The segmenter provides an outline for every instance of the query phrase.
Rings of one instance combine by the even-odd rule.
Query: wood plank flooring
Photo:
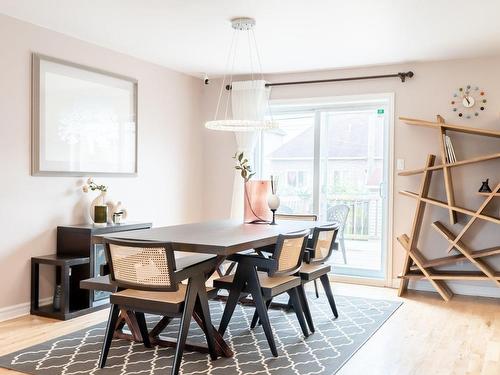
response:
[[[410,292],[402,299],[404,303],[398,310],[348,362],[337,374],[342,375],[356,375],[360,374],[385,375],[500,375],[500,300],[458,296],[446,304],[436,293]],[[107,309],[65,322],[32,316],[26,316],[0,323],[0,356],[71,332],[107,319]],[[393,289],[334,283],[333,288],[335,294],[398,300],[397,291]],[[0,368],[0,375],[15,375],[19,373]]]

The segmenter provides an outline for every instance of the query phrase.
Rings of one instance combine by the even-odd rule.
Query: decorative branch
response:
[[[92,178],[93,177],[89,177],[85,185],[82,186],[82,188],[83,192],[87,193],[89,190],[93,191],[98,190],[102,192],[106,192],[107,190],[107,186],[105,185],[99,185],[94,182]]]
[[[235,169],[239,171],[240,171],[241,177],[245,180],[243,181],[247,182],[254,176],[256,172],[253,172],[248,160],[244,155],[244,152],[238,152],[233,156],[233,160],[234,158],[236,163]]]

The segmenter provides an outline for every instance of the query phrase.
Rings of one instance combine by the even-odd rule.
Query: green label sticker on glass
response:
[[[384,114],[384,109],[378,109],[377,112],[377,114]]]

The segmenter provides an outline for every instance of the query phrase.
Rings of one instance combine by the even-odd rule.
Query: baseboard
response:
[[[351,284],[357,284],[362,285],[382,287],[386,286],[385,284],[385,280],[384,280],[369,278],[351,276],[337,275],[329,274],[329,280],[335,282]]]
[[[473,284],[466,284],[459,282],[455,282],[451,281],[445,283],[452,289],[453,293],[458,295],[475,296],[493,298],[500,298],[500,288],[493,286],[487,286],[482,282],[483,285]],[[411,280],[409,284],[409,289],[413,289],[421,291],[429,291],[437,293],[433,286],[427,281],[421,280],[417,281]],[[394,288],[399,288],[400,279],[393,279],[392,286]]]
[[[16,305],[9,306],[0,308],[0,322],[7,320],[13,319],[18,317],[30,314],[30,302],[25,302],[27,303],[23,303]],[[52,302],[52,296],[39,300],[39,304],[43,306]]]

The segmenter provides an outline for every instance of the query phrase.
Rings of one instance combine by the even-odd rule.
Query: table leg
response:
[[[161,333],[168,325],[171,322],[172,318],[167,316],[164,316],[155,326],[151,331],[150,333],[150,337],[153,338],[158,337]]]
[[[140,332],[139,326],[134,313],[132,311],[121,309],[117,324],[115,330],[114,337],[127,340],[129,341],[142,342],[142,336]],[[129,334],[123,332],[123,328],[126,323],[131,333]]]
[[[212,324],[212,330],[214,337],[216,348],[217,354],[224,357],[232,357],[234,354],[229,346],[218,332]],[[203,321],[203,315],[201,310],[199,306],[196,306],[193,314],[193,318],[204,332],[205,332]]]
[[[222,337],[226,330],[235,308],[240,298],[241,292],[243,291],[247,278],[247,268],[243,264],[239,264],[237,268],[229,294],[227,298],[226,304],[221,320],[218,331]]]

